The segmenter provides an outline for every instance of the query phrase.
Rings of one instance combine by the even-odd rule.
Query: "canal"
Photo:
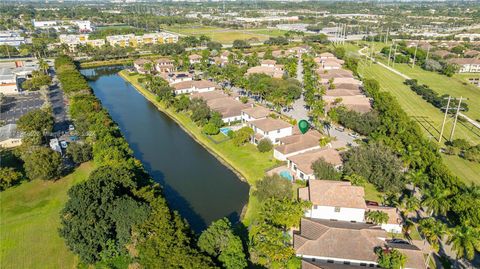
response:
[[[194,231],[199,232],[206,228],[211,222],[222,217],[227,217],[234,222],[238,221],[243,207],[247,204],[249,188],[247,183],[241,182],[239,178],[192,138],[170,118],[161,112],[147,100],[132,86],[118,75],[119,68],[106,67],[82,70],[83,74],[87,76],[90,85],[96,95],[118,125],[133,151],[136,158],[140,160],[153,178],[163,186],[165,195],[170,207],[178,211],[187,220]]]

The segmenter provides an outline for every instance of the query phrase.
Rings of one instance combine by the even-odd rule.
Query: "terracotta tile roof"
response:
[[[351,265],[335,263],[330,263],[319,261],[318,260],[314,262],[303,260],[302,259],[302,263],[301,268],[304,269],[359,269],[363,268],[355,265]]]
[[[154,61],[157,63],[164,64],[172,64],[175,62],[171,59],[167,58],[160,58]]]
[[[364,198],[364,188],[359,186],[352,186],[350,182],[346,181],[320,180],[310,180],[308,188],[309,199],[314,205],[325,206],[366,209],[367,207]]]
[[[278,119],[266,118],[267,119],[262,119],[254,121],[248,123],[266,132],[282,129],[292,127],[290,124],[282,120]]]
[[[353,73],[349,70],[341,69],[329,70],[325,70],[321,68],[320,68],[316,70],[319,77],[323,79],[338,78],[353,78]]]
[[[480,59],[474,58],[452,58],[454,59],[449,59],[448,62],[454,64],[462,65],[467,64],[480,64]]]
[[[362,92],[359,90],[338,89],[333,89],[335,90],[327,90],[324,96],[329,96],[337,98],[338,97],[349,96],[362,95]]]
[[[152,62],[150,60],[141,58],[134,61],[135,66],[136,65],[143,65],[148,62]]]
[[[262,60],[261,63],[261,65],[275,65],[276,63],[276,61],[274,60]]]
[[[451,55],[453,54],[446,50],[438,50],[433,52],[432,53],[432,54],[440,57],[443,58],[448,57],[446,56]]]
[[[201,56],[197,54],[193,54],[188,56],[189,60],[198,60],[202,59],[202,56]]]
[[[254,107],[250,107],[242,110],[242,112],[243,112],[253,118],[257,119],[266,117],[272,113],[270,110],[262,106],[256,106]]]
[[[402,219],[400,215],[400,213],[397,208],[393,207],[381,206],[375,206],[367,205],[368,211],[372,210],[373,211],[379,211],[387,213],[389,219],[387,223],[388,224],[400,224],[402,223]]]
[[[474,50],[469,50],[464,53],[465,56],[474,57],[480,55],[480,51]]]
[[[353,223],[336,221],[320,220],[315,220],[303,218],[301,221],[301,230],[300,234],[294,234],[294,245],[297,255],[304,255],[344,259],[368,261],[376,263],[377,259],[374,249],[379,246],[383,246],[385,242],[384,240],[387,236],[386,232],[371,225],[360,223]]]
[[[371,109],[370,99],[363,95],[356,95],[352,96],[342,96],[339,98],[342,98],[341,104],[348,108],[348,109],[356,111],[360,113],[365,113],[370,111]],[[326,94],[324,97],[323,95],[323,100],[331,107],[332,103],[339,97],[328,96]]]
[[[219,98],[211,99],[207,101],[207,105],[213,110],[219,112],[224,118],[228,117],[241,116],[241,111],[246,108],[251,107],[251,104],[247,103],[248,104],[244,104],[238,101],[231,97],[225,97],[223,98]]]
[[[319,55],[321,58],[326,58],[335,57],[332,53],[326,52],[322,53]]]
[[[218,98],[224,98],[229,96],[223,93],[223,92],[219,90],[216,90],[214,91],[199,93],[195,93],[191,94],[190,98],[200,98],[206,101]]]
[[[218,88],[218,85],[212,82],[204,80],[200,80],[198,81],[183,81],[172,85],[175,89],[176,90],[186,89],[189,88],[194,87],[198,89],[202,89],[212,87]]]
[[[275,78],[280,78],[283,76],[284,72],[280,66],[279,68],[279,65],[274,66],[276,67],[262,66],[258,66],[252,67],[247,70],[246,75],[262,73]]]
[[[279,139],[281,144],[274,149],[284,154],[288,154],[305,150],[311,149],[319,146],[319,139],[323,136],[317,131],[310,131],[304,134],[297,134],[290,136],[284,137]]]
[[[311,166],[317,159],[323,158],[327,162],[335,166],[342,164],[342,160],[339,152],[334,149],[326,148],[324,149],[320,149],[308,151],[300,154],[288,157],[287,159],[291,161],[296,164],[299,169],[306,174],[313,174],[313,170]]]
[[[352,90],[359,91],[360,89],[360,88],[359,84],[345,83],[335,83],[335,89],[341,89]]]
[[[335,85],[340,84],[347,84],[360,85],[361,83],[360,81],[352,77],[338,77],[334,78],[333,82]]]

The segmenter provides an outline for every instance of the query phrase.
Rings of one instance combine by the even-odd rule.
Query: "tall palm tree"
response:
[[[39,63],[39,67],[43,72],[45,74],[46,74],[49,67],[48,63],[43,59],[39,59],[38,65]]]
[[[429,218],[425,218],[420,220],[419,223],[419,231],[426,239],[430,244],[434,250],[438,252],[439,250],[439,246],[440,246],[439,242],[446,233],[446,225],[443,223],[431,217]]]
[[[440,215],[446,215],[449,210],[451,206],[450,198],[450,191],[446,189],[440,189],[440,187],[432,186],[434,187],[425,189],[425,192],[423,200],[421,203],[422,206],[426,207],[426,211],[431,217],[433,214]]]
[[[414,196],[409,196],[411,195],[404,197],[403,201],[402,199],[402,205],[403,211],[407,217],[409,213],[410,213],[418,211],[420,208],[420,201]]]
[[[479,228],[475,228],[470,226],[465,225],[461,225],[454,228],[450,230],[450,234],[446,244],[452,245],[452,248],[456,253],[457,258],[462,258],[464,257],[470,260],[474,259],[475,251],[480,251],[480,232]]]
[[[367,212],[366,213],[366,218],[371,222],[377,224],[383,224],[388,222],[389,218],[388,214],[387,213],[376,210],[372,210]]]
[[[332,126],[330,121],[328,120],[323,120],[323,123],[322,121],[324,129],[326,129],[328,134],[328,136],[330,136],[330,132],[329,132],[331,128],[331,126]]]

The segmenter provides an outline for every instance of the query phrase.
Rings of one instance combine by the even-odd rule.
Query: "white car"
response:
[[[60,144],[61,148],[66,149],[68,145],[66,141],[60,141]]]
[[[359,138],[359,135],[357,133],[353,132],[351,133],[348,134],[348,135],[354,138]]]
[[[74,125],[71,125],[70,123],[69,127],[69,131],[74,131],[75,129]]]

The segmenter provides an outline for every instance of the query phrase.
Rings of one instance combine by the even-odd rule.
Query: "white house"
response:
[[[254,107],[250,107],[242,110],[241,112],[242,116],[242,120],[244,123],[256,120],[264,119],[268,118],[266,117],[271,114],[270,110],[262,106],[256,106]]]
[[[403,223],[403,222],[402,218],[398,209],[394,207],[381,206],[377,206],[367,205],[367,212],[370,211],[378,211],[386,213],[388,216],[388,221],[385,223],[381,223],[381,228],[386,231],[391,233],[395,233],[399,234],[402,233]]]
[[[154,65],[151,60],[145,59],[138,59],[134,61],[134,67],[137,72],[141,74],[146,74],[147,72],[147,70],[145,70],[144,65],[147,63],[151,63],[152,65],[152,69],[154,68]],[[154,71],[153,70],[149,70],[152,71]]]
[[[474,58],[456,58],[448,60],[449,63],[454,64],[459,66],[459,73],[476,73],[480,72],[480,59]]]
[[[201,56],[197,54],[192,54],[188,56],[190,64],[197,64],[201,62],[202,56]]]
[[[287,165],[291,170],[294,174],[296,178],[303,180],[315,179],[314,172],[312,168],[312,164],[318,159],[322,159],[331,164],[337,169],[342,166],[342,159],[338,151],[334,149],[330,148],[325,148],[323,149],[316,149],[307,151],[303,153],[287,157]]]
[[[242,118],[242,111],[246,109],[250,108],[254,105],[251,103],[247,103],[245,104],[239,101],[236,97],[228,95],[218,90],[213,91],[193,93],[189,98],[199,98],[205,100],[208,106],[213,110],[220,113],[222,115],[222,119],[224,123],[231,124],[237,122],[241,122]]]
[[[319,139],[323,136],[317,131],[311,130],[304,134],[300,133],[285,137],[279,139],[279,145],[274,148],[274,158],[275,158],[281,161],[286,161],[288,157],[296,155],[309,151],[316,149],[320,149]]]
[[[353,222],[364,222],[364,218],[367,207],[364,198],[364,188],[359,186],[352,186],[350,182],[346,181],[320,180],[309,180],[308,187],[301,188],[297,191],[300,199],[312,202],[312,208],[305,213],[305,216],[313,219],[320,219],[346,221]]]
[[[156,71],[161,73],[164,72],[173,72],[175,69],[173,60],[168,58],[160,58],[155,61],[155,67]]]
[[[218,88],[217,84],[214,83],[209,81],[203,80],[195,81],[191,80],[193,81],[185,81],[176,83],[172,85],[174,89],[175,94],[189,94],[195,92],[204,92],[213,91],[217,88]]]
[[[307,269],[357,268],[378,267],[378,257],[374,250],[377,248],[384,248],[395,249],[406,256],[405,269],[423,269],[427,268],[425,258],[424,258],[429,251],[423,251],[416,246],[407,242],[399,243],[393,240],[389,240],[387,232],[374,225],[362,223],[353,223],[349,222],[302,218],[299,232],[295,232],[293,236],[293,245],[297,256],[302,259],[302,268]]]
[[[248,122],[247,125],[254,130],[255,135],[252,140],[253,143],[256,144],[262,139],[267,138],[274,144],[278,144],[280,138],[292,135],[293,130],[293,126],[288,123],[284,121],[279,119],[267,118]]]
[[[185,72],[171,72],[169,73],[161,73],[161,76],[171,85],[182,82],[187,81],[191,81],[193,80],[193,76],[191,73]]]

